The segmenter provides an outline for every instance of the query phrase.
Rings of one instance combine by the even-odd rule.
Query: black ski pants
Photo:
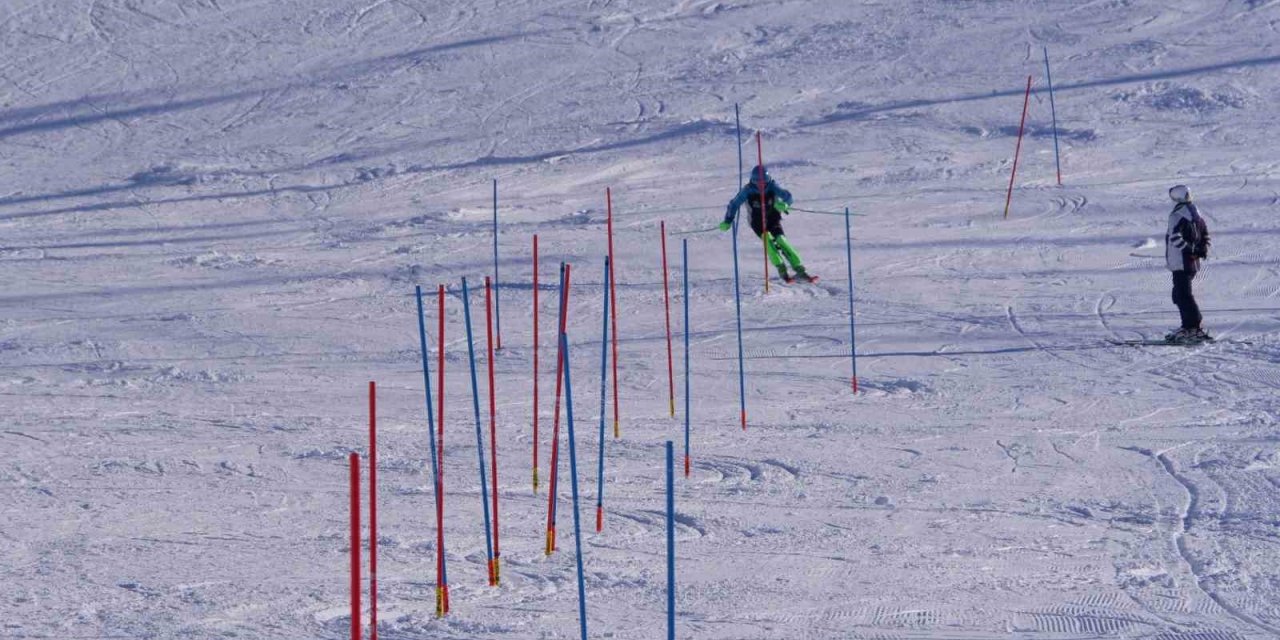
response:
[[[1197,302],[1194,297],[1191,283],[1197,272],[1177,271],[1172,273],[1173,279],[1172,300],[1178,308],[1181,318],[1181,327],[1187,329],[1200,328],[1202,320],[1202,316]]]

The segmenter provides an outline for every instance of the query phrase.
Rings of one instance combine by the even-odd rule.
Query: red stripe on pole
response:
[[[675,416],[674,392],[674,382],[670,306],[668,265],[665,221],[660,221],[664,299],[664,303],[666,315],[666,335],[669,383],[669,405],[671,418]]]
[[[350,453],[348,458],[349,462],[350,524],[350,596],[351,618],[351,640],[361,640],[361,546],[359,458],[357,453]]]
[[[538,235],[533,234],[533,266],[532,285],[533,307],[533,331],[532,346],[533,374],[532,420],[533,428],[532,451],[533,491],[536,495],[539,486],[538,469],[539,411],[538,394],[539,390],[538,381],[539,376],[538,361],[539,298],[538,283]]]
[[[496,396],[494,362],[494,330],[492,308],[492,291],[490,278],[486,276],[485,281],[486,320],[488,361],[491,459],[493,522],[494,555],[489,568],[490,586],[498,586],[500,578],[499,560],[500,556],[499,537],[498,492],[498,462],[496,442]]]
[[[444,523],[444,443],[445,347],[445,288],[442,283],[438,288],[438,359],[437,428],[438,432],[437,443],[437,489],[437,519],[438,537],[437,542],[438,550],[437,559],[438,581],[437,612],[440,617],[449,612],[449,594],[444,562],[445,552],[443,521]]]
[[[607,208],[608,254],[610,265],[610,293],[612,333],[612,388],[614,419],[614,438],[620,437],[620,417],[618,385],[618,321],[616,283],[617,263],[614,252],[614,240],[612,216],[611,189],[607,188],[606,192]]]
[[[1029,104],[1029,95],[1032,82],[1032,76],[1028,75],[1023,107],[1013,165],[1007,195],[1006,204],[1004,212],[1004,219],[1008,218],[1011,202],[1012,191],[1014,184],[1024,129],[1027,111]]]
[[[758,166],[760,170],[757,180],[761,205],[761,233],[764,262],[764,272],[765,292],[768,293],[770,280],[769,273],[768,246],[767,207],[764,174],[765,174],[762,150],[762,141],[760,131],[756,135],[758,155]],[[745,428],[745,413],[744,415],[744,430]]]
[[[370,640],[377,640],[377,502],[376,451],[377,447],[376,438],[376,383],[370,380],[369,385],[369,492],[370,545],[369,549],[370,565]]]
[[[556,388],[553,418],[553,433],[551,450],[547,529],[546,554],[550,556],[556,549],[555,507],[558,476],[558,451],[561,398],[563,377],[564,355],[562,346],[557,346]],[[564,266],[563,286],[560,298],[560,316],[558,336],[564,333],[567,323],[568,299],[569,295],[571,266],[567,262]],[[557,338],[558,345],[562,342]]]

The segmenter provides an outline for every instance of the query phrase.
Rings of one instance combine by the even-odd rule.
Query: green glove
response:
[[[726,231],[730,230],[731,226],[732,226],[730,222],[724,221],[717,226],[720,231]]]
[[[775,203],[775,208],[780,212],[784,214],[789,214],[790,209],[791,205],[780,199]]]

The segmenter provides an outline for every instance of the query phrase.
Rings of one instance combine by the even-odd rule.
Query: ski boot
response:
[[[778,264],[776,267],[778,271],[779,275],[783,282],[789,284],[794,283],[794,279],[788,272],[786,266],[782,264]]]
[[[1201,328],[1198,327],[1194,328],[1182,328],[1165,336],[1165,340],[1172,344],[1178,344],[1187,345],[1213,341],[1214,339]]]
[[[805,282],[814,283],[818,281],[818,277],[808,274],[806,270],[801,265],[796,267],[795,279]]]

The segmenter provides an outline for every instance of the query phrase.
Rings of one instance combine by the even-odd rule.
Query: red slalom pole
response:
[[[437,443],[438,454],[437,483],[438,490],[437,497],[438,546],[437,563],[438,574],[437,597],[437,616],[442,617],[449,612],[449,593],[445,561],[444,528],[444,416],[445,334],[445,287],[442,283],[438,287],[438,359],[437,428],[438,432]]]
[[[492,492],[494,556],[489,568],[490,586],[497,586],[500,582],[500,565],[498,503],[498,463],[496,441],[496,396],[494,366],[494,331],[492,307],[492,292],[490,278],[486,276],[485,280],[486,320],[488,357],[490,427]]]
[[[671,328],[668,266],[665,221],[660,222],[663,280],[664,296],[664,303],[666,315],[666,333],[669,382],[669,400],[670,416],[675,418],[674,385],[673,362]]]
[[[377,640],[377,524],[376,435],[376,383],[370,380],[369,385],[369,493],[370,546],[369,551],[370,563],[370,640]]]
[[[608,255],[610,263],[610,284],[612,324],[612,386],[614,421],[614,438],[620,437],[620,415],[618,395],[618,321],[616,283],[617,264],[614,252],[614,239],[612,217],[611,189],[606,189],[608,232]],[[565,329],[561,327],[561,334]]]
[[[766,190],[766,184],[764,178],[764,165],[762,151],[761,133],[757,131],[756,137],[758,154],[758,167],[760,167],[760,174],[757,178],[761,204],[761,233],[764,262],[764,273],[765,293],[769,292],[770,279],[769,274],[768,245],[767,211]],[[745,431],[745,421],[743,426]]]
[[[1028,75],[1023,107],[1013,165],[1007,195],[1006,204],[1004,212],[1004,218],[1008,219],[1011,202],[1012,191],[1014,184],[1022,140],[1029,101],[1029,97],[1032,81],[1032,76]]]
[[[551,451],[548,503],[547,536],[545,552],[549,557],[556,549],[556,507],[558,472],[558,451],[561,398],[563,378],[562,373],[565,363],[563,349],[557,341],[556,391],[553,418],[553,433]],[[562,270],[559,321],[558,326],[559,330],[558,335],[565,333],[571,270],[571,265],[562,262]]]
[[[533,333],[532,344],[533,376],[532,420],[533,428],[532,451],[532,463],[533,491],[536,495],[539,486],[538,469],[538,429],[539,425],[538,382],[539,375],[538,360],[539,299],[538,282],[538,237],[535,233],[532,238],[533,246],[533,266],[532,285],[533,307]]]
[[[357,453],[349,453],[350,533],[350,558],[351,562],[350,575],[351,640],[361,640],[362,636],[361,627],[361,546],[359,458]]]

